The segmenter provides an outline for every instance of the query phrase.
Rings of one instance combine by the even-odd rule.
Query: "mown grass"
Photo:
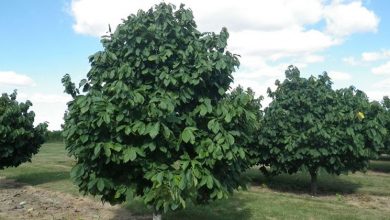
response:
[[[5,176],[9,179],[13,179],[19,182],[26,183],[34,186],[38,186],[45,189],[64,192],[76,195],[78,192],[77,187],[72,184],[69,177],[70,170],[75,161],[68,157],[63,143],[49,143],[42,146],[38,154],[34,155],[31,162],[25,163],[16,168],[11,168],[0,170],[0,176]]]
[[[309,176],[305,173],[300,173],[293,175],[282,175],[271,178],[266,178],[256,169],[249,170],[246,175],[252,179],[252,184],[247,191],[239,191],[227,200],[213,202],[208,205],[197,206],[191,205],[185,210],[165,214],[162,218],[175,220],[184,219],[192,220],[199,219],[205,220],[240,219],[248,220],[263,219],[390,219],[390,160],[378,160],[372,161],[368,172],[336,176],[331,175],[321,172],[318,179],[319,191],[319,197],[312,197],[308,194]],[[31,163],[26,163],[16,168],[10,168],[0,171],[0,175],[21,182],[50,190],[63,192],[78,195],[77,189],[69,179],[69,172],[74,161],[68,157],[62,143],[50,143],[44,145],[38,154],[34,156]],[[138,199],[133,200],[124,205],[134,213],[142,216],[152,214]],[[379,198],[380,203],[374,199]]]

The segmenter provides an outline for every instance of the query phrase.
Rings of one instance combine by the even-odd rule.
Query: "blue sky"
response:
[[[239,84],[252,87],[258,95],[264,95],[267,87],[273,87],[274,79],[283,79],[284,71],[289,64],[297,65],[304,76],[316,75],[328,70],[336,88],[352,85],[366,92],[371,99],[380,99],[384,95],[390,95],[390,13],[390,0],[277,0],[273,1],[257,0],[234,1],[172,0],[176,4],[183,2],[192,9],[200,30],[217,32],[225,25],[230,33],[229,50],[242,55],[240,70],[234,74],[236,81],[233,86]],[[63,92],[61,77],[68,72],[76,82],[85,77],[89,67],[88,56],[101,49],[99,38],[107,29],[109,23],[113,28],[127,15],[141,9],[147,9],[160,1],[146,0],[141,1],[131,0],[1,0],[0,5],[0,92],[10,92],[17,88],[20,101],[28,99],[33,102],[36,115],[36,122],[49,121],[49,129],[59,129],[66,106],[66,102],[71,99]]]

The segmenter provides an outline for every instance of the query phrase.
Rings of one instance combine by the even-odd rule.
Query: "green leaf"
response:
[[[116,117],[116,121],[119,122],[123,120],[124,119],[124,115],[122,114],[121,114]]]
[[[220,95],[224,95],[225,93],[225,88],[224,90],[221,86],[218,90],[218,92]]]
[[[81,137],[80,135],[80,139],[83,144],[87,142],[89,138],[88,135],[82,135]]]
[[[80,111],[82,115],[83,114],[85,113],[88,112],[89,108],[89,107],[90,106],[86,106],[82,107]]]
[[[125,129],[125,134],[128,135],[131,133],[132,133],[132,128],[129,126],[128,125]]]
[[[162,184],[163,176],[163,172],[159,172],[156,176],[156,179],[159,184]]]
[[[160,122],[155,122],[157,123],[154,123],[153,127],[152,125],[149,133],[149,134],[152,139],[153,139],[159,134],[160,126]]]
[[[156,55],[152,55],[148,57],[148,60],[151,61],[157,60],[158,56]]]
[[[84,169],[83,164],[79,164],[75,165],[72,169],[71,168],[70,175],[72,179],[76,179],[83,175],[84,171]]]
[[[130,161],[134,161],[136,158],[137,157],[136,148],[132,147],[128,148],[124,151],[124,161],[125,163],[129,161],[130,159]]]
[[[189,143],[194,144],[195,142],[195,137],[193,133],[196,129],[197,128],[191,127],[186,127],[183,131],[181,135],[181,139],[186,143]]]
[[[103,179],[99,178],[97,181],[97,187],[100,192],[102,192],[103,191],[105,186],[104,181]]]
[[[104,149],[104,152],[107,157],[110,157],[111,155],[111,150],[106,144],[103,149]]]
[[[208,111],[206,106],[202,104],[201,106],[200,104],[200,115],[202,116],[206,115]]]
[[[225,119],[226,122],[229,123],[231,122],[232,118],[231,114],[227,113],[224,119]]]
[[[220,129],[220,125],[219,124],[216,120],[217,119],[213,119],[209,121],[208,124],[208,128],[214,132],[212,133],[218,133]]]
[[[103,119],[106,124],[109,124],[110,122],[110,117],[107,113],[103,115]]]
[[[97,156],[100,154],[101,146],[100,144],[99,144],[95,146],[94,151],[94,155]]]
[[[213,185],[213,180],[211,176],[209,176],[208,175],[206,184],[208,189],[212,189]]]

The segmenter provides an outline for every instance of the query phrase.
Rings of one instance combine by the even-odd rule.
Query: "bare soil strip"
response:
[[[146,216],[134,216],[127,210],[119,206],[112,206],[108,204],[102,204],[101,202],[85,197],[76,197],[65,193],[49,191],[41,188],[22,184],[9,179],[0,178],[0,219],[20,220],[24,219],[35,220],[44,220],[48,219],[53,220],[75,220],[79,219],[88,220],[93,220],[97,219],[102,220],[110,219],[121,220],[134,219],[138,220],[143,219],[151,219]]]

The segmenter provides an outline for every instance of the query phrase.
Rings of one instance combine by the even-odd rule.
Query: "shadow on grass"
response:
[[[302,172],[295,174],[290,175],[286,174],[282,174],[277,176],[270,177],[266,177],[257,169],[250,169],[246,175],[250,178],[253,185],[261,185],[266,186],[271,189],[276,191],[283,192],[288,192],[300,194],[305,193],[310,194],[310,177],[308,173],[304,173]],[[362,186],[356,183],[347,181],[342,179],[335,175],[331,175],[323,172],[318,175],[318,196],[324,195],[345,194],[351,194],[357,191],[357,189]]]
[[[18,182],[27,184],[32,185],[37,185],[52,182],[68,179],[70,178],[69,173],[70,172],[64,171],[57,171],[53,172],[45,172],[25,173],[17,175],[12,177],[12,179]]]
[[[390,173],[390,160],[374,160],[370,161],[370,164],[368,169],[372,171],[387,173]]]
[[[237,196],[233,196],[228,199],[215,201],[205,205],[188,205],[187,209],[167,213],[163,215],[163,220],[180,220],[184,219],[189,220],[234,220],[238,219],[243,220],[251,219],[252,216],[250,208],[245,208],[245,204],[253,202],[250,198],[244,198]],[[127,202],[126,207],[132,214],[132,219],[152,219],[152,212],[143,204],[141,200],[135,198],[135,200]],[[122,219],[120,211],[119,211],[117,216],[113,219]]]

